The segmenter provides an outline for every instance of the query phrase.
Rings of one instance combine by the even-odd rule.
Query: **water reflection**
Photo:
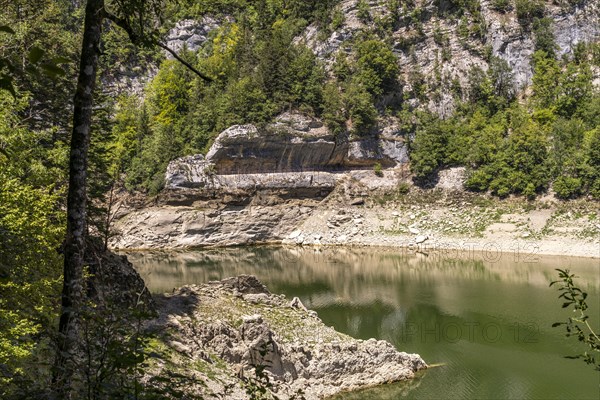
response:
[[[577,272],[586,291],[597,290],[600,284],[598,259],[538,256],[535,262],[520,261],[511,253],[489,262],[483,253],[456,253],[448,254],[440,252],[428,254],[412,253],[407,250],[333,247],[324,248],[256,247],[250,248],[238,247],[205,250],[199,251],[126,253],[154,292],[164,292],[188,283],[200,283],[241,274],[253,274],[273,284],[285,286],[303,286],[307,281],[311,283],[310,293],[316,294],[315,301],[318,305],[330,302],[330,298],[319,297],[318,293],[335,293],[339,301],[370,304],[375,300],[389,302],[393,305],[402,304],[414,298],[411,288],[416,281],[421,285],[435,285],[441,282],[493,280],[545,287],[556,275],[554,268],[569,268]],[[442,285],[438,290],[451,292],[441,294],[446,297],[455,295],[452,291],[452,285]],[[396,298],[398,284],[402,285],[402,298]],[[387,291],[382,292],[382,287],[391,284]],[[319,285],[322,290],[315,292]]]
[[[598,311],[600,284],[599,260],[540,256],[534,261],[508,253],[500,257],[477,253],[436,253],[423,254],[391,249],[255,247],[205,250],[173,253],[139,253],[127,254],[153,291],[164,292],[185,284],[200,283],[240,274],[255,274],[274,292],[300,297],[307,306],[316,310],[325,323],[353,336],[366,339],[372,337],[388,340],[401,350],[420,353],[429,363],[443,363],[442,367],[432,369],[415,381],[342,396],[349,399],[379,398],[598,398],[600,393],[598,374],[580,361],[564,360],[563,355],[574,354],[581,349],[577,344],[564,338],[561,331],[550,327],[553,322],[567,318],[568,312],[561,310],[556,291],[547,284],[557,276],[553,268],[569,268],[577,274],[582,288],[590,293],[589,300],[596,314],[591,317],[597,325],[600,320]]]

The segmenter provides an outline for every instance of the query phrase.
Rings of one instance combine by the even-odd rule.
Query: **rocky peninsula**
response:
[[[257,390],[264,390],[280,399],[302,398],[307,399],[323,398],[339,393],[413,378],[417,371],[427,368],[427,364],[418,355],[399,352],[389,343],[372,339],[365,341],[352,338],[324,325],[315,312],[306,309],[297,297],[291,300],[272,293],[253,276],[240,276],[202,285],[187,286],[155,299],[159,317],[151,322],[148,330],[158,332],[159,340],[152,342],[154,359],[145,380],[157,386],[161,384],[157,377],[177,377],[169,380],[170,391],[180,391],[187,398],[213,398],[248,399]]]

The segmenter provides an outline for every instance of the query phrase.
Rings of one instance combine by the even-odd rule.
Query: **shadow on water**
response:
[[[547,286],[556,276],[555,268],[569,268],[579,276],[580,287],[589,293],[589,305],[600,305],[600,267],[598,260],[560,257],[539,257],[531,264],[509,253],[490,261],[478,253],[430,254],[414,254],[401,249],[252,247],[171,253],[132,253],[127,255],[154,292],[165,292],[186,284],[201,283],[242,274],[256,275],[273,292],[299,297],[306,306],[317,311],[323,321],[340,331],[362,339],[374,337],[387,340],[402,351],[418,353],[430,364],[443,363],[442,367],[431,369],[414,380],[339,396],[338,399],[447,398],[556,398],[599,399],[600,390],[598,373],[579,360],[567,360],[563,357],[582,351],[577,342],[564,337],[562,330],[550,328],[553,322],[565,320],[569,313],[561,309],[556,290]],[[597,307],[589,312],[595,325],[600,324],[600,314]]]

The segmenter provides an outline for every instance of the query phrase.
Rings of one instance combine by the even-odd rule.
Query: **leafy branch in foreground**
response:
[[[559,297],[565,300],[561,308],[572,307],[577,316],[568,318],[567,322],[556,322],[551,327],[565,326],[567,337],[575,336],[581,342],[589,346],[591,353],[586,352],[575,356],[569,356],[566,358],[576,359],[581,358],[588,364],[593,365],[600,372],[600,359],[597,364],[594,353],[600,353],[600,339],[597,333],[593,330],[588,321],[589,317],[586,313],[588,306],[586,302],[587,293],[582,291],[579,287],[575,286],[574,279],[576,276],[567,269],[565,270],[557,269],[560,280],[551,282],[549,286],[557,285],[560,293]]]

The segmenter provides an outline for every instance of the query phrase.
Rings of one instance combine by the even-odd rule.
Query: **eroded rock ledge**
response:
[[[157,300],[160,316],[152,325],[161,332],[169,332],[157,346],[157,353],[162,354],[148,378],[172,375],[181,377],[182,387],[171,389],[183,391],[187,397],[242,399],[249,398],[245,387],[255,381],[257,365],[266,366],[265,375],[269,382],[268,389],[280,399],[292,398],[300,392],[307,399],[317,399],[343,392],[413,378],[416,371],[426,368],[426,364],[418,355],[399,352],[388,342],[371,339],[367,341],[357,340],[326,326],[313,311],[308,311],[296,297],[291,301],[283,296],[271,294],[254,276],[241,276],[199,286],[186,286]]]
[[[317,188],[332,191],[339,176],[336,172],[362,168],[371,169],[377,163],[386,168],[408,163],[407,146],[399,128],[393,125],[382,127],[378,137],[356,139],[338,138],[327,129],[320,120],[295,112],[287,112],[278,116],[275,122],[260,129],[253,125],[235,125],[225,130],[218,136],[205,157],[201,155],[188,156],[173,161],[169,164],[165,178],[166,187],[170,189],[192,188],[213,190],[225,188],[246,190],[250,188],[262,189]]]

